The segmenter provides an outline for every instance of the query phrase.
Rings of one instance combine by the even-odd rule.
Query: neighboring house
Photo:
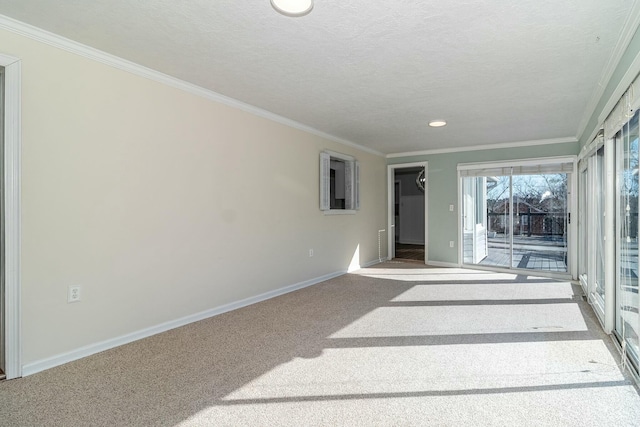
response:
[[[546,235],[563,235],[566,230],[564,200],[556,198],[547,198],[541,201],[530,198],[523,198],[518,196],[514,196],[513,205],[513,211],[511,208],[509,200],[500,200],[488,204],[493,207],[487,213],[489,224],[489,230],[499,233],[509,233],[508,226],[508,215],[512,212],[515,216],[513,233],[517,235],[526,235],[530,236],[535,235],[541,236]]]

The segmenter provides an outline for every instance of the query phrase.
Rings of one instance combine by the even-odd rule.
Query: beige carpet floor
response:
[[[619,355],[575,287],[569,283],[530,277],[455,269],[428,268],[414,263],[390,263],[374,266],[283,296],[158,335],[28,377],[0,383],[0,426],[505,426],[639,426],[640,397],[634,383],[619,369]]]

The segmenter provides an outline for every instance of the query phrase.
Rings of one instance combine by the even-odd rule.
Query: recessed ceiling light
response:
[[[310,13],[313,8],[313,0],[271,0],[271,4],[274,9],[280,13],[287,16],[294,17],[298,17],[306,15]]]
[[[446,125],[448,123],[444,120],[433,120],[429,122],[429,126],[434,127],[441,127]]]

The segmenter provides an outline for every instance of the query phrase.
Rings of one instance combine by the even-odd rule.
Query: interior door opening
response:
[[[389,194],[390,204],[390,237],[389,242],[390,248],[389,257],[401,260],[410,260],[422,262],[426,262],[427,258],[426,253],[426,196],[427,183],[425,166],[421,165],[415,166],[399,165],[395,167],[391,167],[389,176],[391,193]]]

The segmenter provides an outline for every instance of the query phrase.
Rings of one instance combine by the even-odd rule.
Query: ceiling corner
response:
[[[622,58],[623,54],[626,52],[633,37],[640,26],[640,0],[633,0],[633,4],[621,30],[620,36],[612,53],[608,60],[598,84],[595,88],[578,127],[576,134],[576,138],[579,142],[583,137],[590,119],[596,111],[597,106],[601,100],[602,96]],[[596,127],[600,126],[599,122]]]

